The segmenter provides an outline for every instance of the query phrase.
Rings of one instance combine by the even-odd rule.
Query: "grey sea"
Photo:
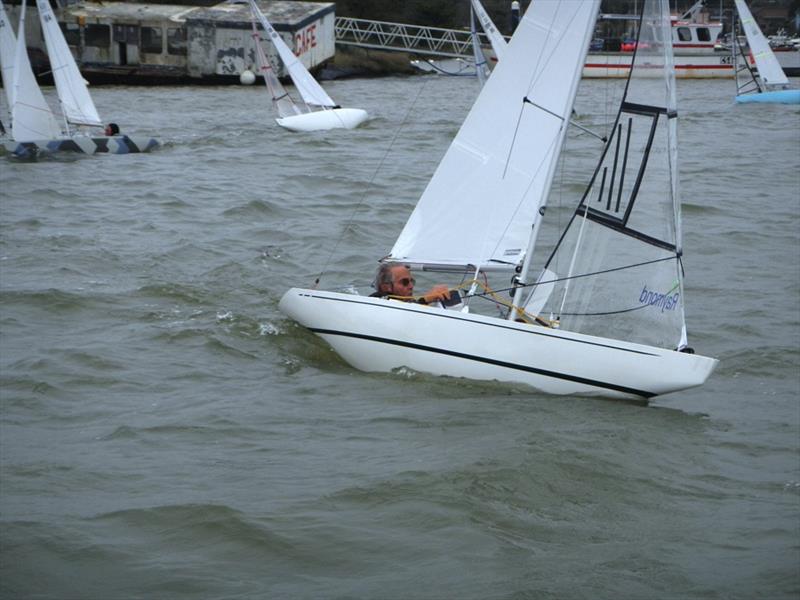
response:
[[[720,359],[719,367],[703,387],[656,398],[647,405],[588,398],[547,396],[522,387],[435,377],[418,373],[364,374],[346,365],[323,342],[279,313],[278,300],[290,286],[310,286],[321,272],[323,288],[357,287],[366,294],[377,259],[387,253],[478,92],[476,80],[430,76],[326,82],[325,87],[341,105],[366,108],[372,119],[358,130],[295,135],[277,127],[263,87],[93,88],[99,112],[131,134],[155,134],[164,144],[153,154],[56,158],[24,163],[0,157],[0,597],[6,599],[298,598],[375,599],[641,599],[645,598],[792,599],[800,598],[800,110],[794,105],[734,105],[732,81],[679,81],[681,185],[689,342],[697,352]],[[585,80],[575,118],[600,130],[614,114],[601,106],[620,84]],[[585,134],[567,142],[583,162],[573,173],[587,175],[598,146]]]

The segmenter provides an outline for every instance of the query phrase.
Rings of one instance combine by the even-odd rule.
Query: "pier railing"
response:
[[[335,38],[337,44],[393,51],[402,51],[415,54],[467,58],[472,56],[470,33],[468,30],[456,30],[343,17],[335,17]]]

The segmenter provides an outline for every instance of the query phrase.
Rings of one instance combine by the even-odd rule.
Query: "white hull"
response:
[[[719,52],[721,53],[707,53],[691,55],[675,55],[675,78],[682,79],[734,78],[731,53]],[[584,78],[628,78],[633,53],[626,52],[624,53],[589,53],[582,74]]]
[[[280,301],[280,310],[324,339],[353,367],[370,372],[388,372],[401,367],[434,374],[478,380],[492,380],[525,384],[549,394],[592,395],[619,398],[649,398],[703,384],[719,361],[708,357],[512,322],[476,314],[347,294],[292,288]]]
[[[358,126],[369,118],[367,112],[361,109],[345,108],[338,108],[327,110],[322,110],[276,119],[278,125],[292,131],[301,132],[325,130],[341,128],[352,129]]]
[[[5,141],[1,144],[9,154],[22,158],[31,158],[43,154],[49,154],[59,152],[71,152],[87,154],[96,154],[100,153],[121,154],[148,152],[160,145],[156,139],[147,137],[132,137],[124,135],[109,137],[94,137],[78,135],[77,136],[48,140],[38,140],[27,142]]]

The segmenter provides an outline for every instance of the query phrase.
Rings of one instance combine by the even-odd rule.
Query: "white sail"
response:
[[[14,90],[12,109],[12,138],[18,142],[52,139],[61,136],[60,126],[44,98],[33,73],[27,52],[25,34],[25,24],[26,2],[23,0],[21,8],[17,39],[12,82]]]
[[[252,12],[257,17],[268,37],[275,47],[299,93],[307,104],[324,107],[333,107],[337,105],[327,94],[285,43],[266,18],[254,0],[249,0]]]
[[[735,0],[736,5],[747,40],[758,70],[759,76],[763,83],[768,86],[783,86],[788,84],[788,80],[769,45],[768,41],[759,28],[744,0]]]
[[[665,348],[677,348],[685,345],[684,306],[677,155],[677,119],[673,57],[669,34],[670,21],[668,0],[653,0],[644,3],[639,35],[628,84],[616,121],[603,155],[570,223],[546,265],[547,273],[539,281],[553,282],[553,290],[543,310],[545,315],[555,314],[564,330],[637,342]]]
[[[507,44],[501,33],[499,32],[479,0],[471,0],[471,7],[478,19],[486,35],[489,40],[495,54],[497,61],[500,61],[505,51]]]
[[[48,0],[37,0],[37,6],[52,72],[63,111],[68,122],[77,125],[102,126],[102,122],[90,95],[85,82],[79,70],[68,46]]]
[[[564,0],[557,2],[533,2],[508,45],[503,61],[499,61],[396,242],[388,259],[416,264],[487,267],[500,264],[516,266],[524,254],[539,208],[545,201],[572,107],[583,64],[599,7],[599,1]]]
[[[253,28],[253,37],[255,42],[256,48],[257,61],[259,72],[264,78],[265,85],[271,97],[279,117],[284,118],[289,116],[301,114],[303,112],[294,102],[285,89],[276,75],[263,49],[261,37],[256,28],[255,21],[257,17],[253,14],[254,19],[252,24]]]
[[[13,78],[14,60],[16,49],[16,39],[2,2],[0,0],[0,68],[2,72],[2,82],[6,97],[9,114],[13,105]]]

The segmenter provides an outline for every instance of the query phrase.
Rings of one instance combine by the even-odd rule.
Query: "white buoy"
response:
[[[255,81],[256,78],[254,73],[249,70],[244,70],[240,75],[240,83],[244,85],[252,85]]]

